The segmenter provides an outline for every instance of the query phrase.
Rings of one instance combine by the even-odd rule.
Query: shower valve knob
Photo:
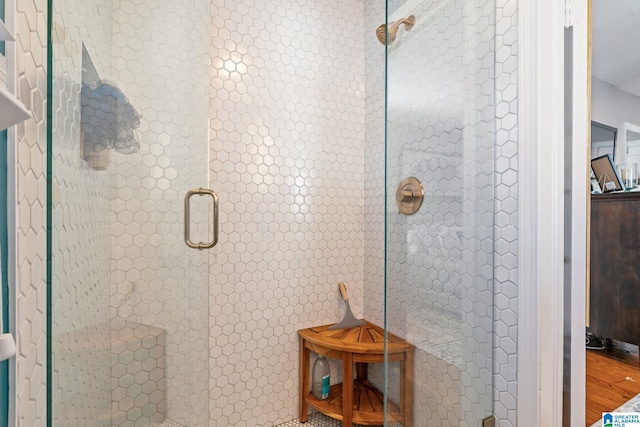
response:
[[[411,215],[417,212],[421,207],[424,197],[424,190],[420,181],[414,177],[410,177],[403,180],[398,186],[396,192],[396,204],[398,207],[400,214]]]
[[[405,203],[410,202],[416,197],[416,193],[415,195],[414,191],[408,190],[403,190],[401,194],[401,202]]]

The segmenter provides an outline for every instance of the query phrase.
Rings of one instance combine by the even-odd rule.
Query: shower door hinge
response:
[[[492,415],[482,420],[482,426],[480,427],[495,427],[495,416]]]

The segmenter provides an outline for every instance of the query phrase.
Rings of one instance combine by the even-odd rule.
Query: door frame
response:
[[[587,256],[586,234],[587,230],[587,144],[577,143],[587,139],[588,113],[587,48],[588,26],[587,1],[518,0],[518,135],[519,199],[518,336],[518,381],[517,418],[519,426],[563,425],[564,327],[565,323],[564,278],[565,262],[570,262],[571,280],[565,284],[571,292],[566,321],[570,323],[570,333],[566,337],[570,350],[566,357],[570,360],[570,404],[571,426],[584,426],[584,352],[585,308]],[[571,86],[565,100],[571,104],[570,117],[565,117],[564,47],[565,27],[573,28]],[[564,176],[565,160],[565,124],[569,124],[574,143],[567,156],[572,166],[572,177],[569,189],[565,194]],[[565,197],[571,197],[571,224],[564,225]],[[565,232],[570,233],[571,252],[565,256]]]
[[[590,68],[591,0],[567,0],[567,20],[573,31],[573,37],[571,61],[572,109],[571,129],[573,142],[571,153],[572,184],[571,233],[572,250],[570,254],[571,282],[564,285],[570,287],[570,301],[564,305],[565,319],[570,319],[570,336],[565,336],[565,348],[570,348],[570,353],[564,357],[569,360],[569,366],[565,366],[564,376],[569,375],[568,389],[565,385],[565,395],[569,392],[568,403],[563,410],[570,412],[570,426],[581,427],[586,424],[586,350],[585,343],[589,274],[590,182],[590,145],[591,111]]]

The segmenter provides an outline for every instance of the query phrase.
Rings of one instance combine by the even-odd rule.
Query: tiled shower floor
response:
[[[342,422],[338,420],[333,419],[322,414],[317,412],[309,413],[308,419],[306,423],[302,423],[297,420],[290,421],[280,425],[277,427],[342,427]],[[358,424],[354,424],[354,426],[359,426]]]
[[[161,424],[154,425],[153,427],[185,427],[181,424],[179,424],[170,420],[166,420]]]
[[[306,423],[302,423],[297,420],[290,421],[283,424],[276,426],[279,427],[342,427],[342,422],[338,420],[333,419],[322,414],[318,412],[311,412]],[[353,424],[354,427],[363,426],[359,424]]]
[[[306,423],[302,423],[297,420],[291,421],[279,425],[276,427],[341,427],[342,425],[341,421],[336,420],[317,412],[313,412],[309,414],[308,420]],[[155,425],[152,427],[185,427],[182,425],[169,420],[167,420],[161,424]],[[361,426],[358,424],[354,424],[354,427]]]
[[[297,420],[290,421],[279,425],[276,427],[341,427],[343,422],[331,418],[317,412],[311,412],[306,423],[302,423]],[[169,420],[168,420],[160,424],[153,426],[155,427],[185,427],[182,425]],[[358,424],[353,424],[354,427],[365,427]]]

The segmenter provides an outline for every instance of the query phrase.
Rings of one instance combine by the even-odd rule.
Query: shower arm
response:
[[[408,31],[414,26],[415,22],[415,18],[412,14],[410,17],[404,18],[393,22],[389,24],[391,29],[389,30],[392,31],[397,30],[397,29],[401,24],[405,24],[405,30]]]

